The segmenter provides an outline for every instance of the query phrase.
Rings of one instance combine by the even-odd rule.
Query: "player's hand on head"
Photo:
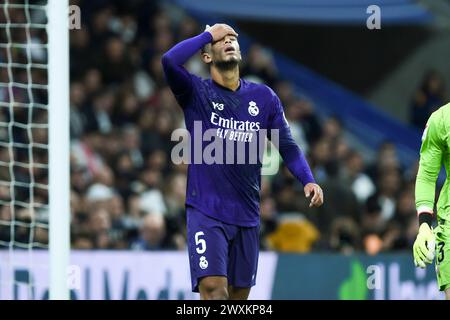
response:
[[[209,32],[212,36],[214,42],[224,38],[224,37],[228,35],[232,35],[237,37],[238,35],[237,33],[233,28],[226,24],[215,24],[212,26],[207,25],[205,31]]]
[[[304,188],[305,195],[307,198],[311,198],[310,202],[309,207],[320,207],[323,203],[324,199],[323,196],[323,192],[320,186],[314,183],[308,183]]]

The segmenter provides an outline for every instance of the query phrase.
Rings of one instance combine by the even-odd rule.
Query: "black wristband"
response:
[[[422,223],[426,223],[431,227],[432,222],[433,218],[433,214],[432,214],[428,212],[423,212],[418,214],[420,215],[418,216],[419,220],[419,227]]]

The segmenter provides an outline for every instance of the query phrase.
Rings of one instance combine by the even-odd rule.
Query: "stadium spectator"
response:
[[[271,55],[269,51],[257,44],[253,44],[250,48],[248,52],[248,56],[245,64],[241,70],[242,77],[250,80],[256,82],[265,83],[271,87],[272,87],[278,77],[276,68]]]
[[[420,86],[416,92],[411,105],[411,113],[410,118],[413,125],[421,130],[423,130],[430,115],[439,107],[445,104],[446,102],[445,82],[441,74],[435,70],[430,70],[425,75]]]
[[[271,246],[268,240],[268,236],[275,231],[277,224],[278,213],[277,212],[276,203],[274,199],[270,197],[263,197],[261,201],[260,212],[261,210],[260,241],[260,249],[270,249]]]
[[[319,230],[326,235],[330,234],[333,222],[335,220],[341,217],[346,217],[350,220],[354,221],[355,224],[359,217],[359,206],[356,197],[350,188],[348,183],[341,178],[339,163],[335,160],[331,160],[326,165],[327,177],[322,184],[324,192],[327,196],[327,200],[324,204],[318,211],[317,219]]]
[[[268,248],[271,249],[282,252],[299,253],[306,253],[311,251],[314,244],[319,239],[319,232],[315,226],[308,220],[301,217],[285,217],[279,224],[276,230],[267,237]]]
[[[399,190],[401,183],[401,178],[399,172],[396,170],[392,170],[382,173],[380,177],[379,175],[377,192],[369,198],[369,200],[374,199],[378,202],[381,207],[382,218],[386,221],[392,218],[395,212],[396,205],[397,199],[397,194]]]
[[[171,239],[168,239],[166,231],[166,223],[162,214],[158,213],[148,213],[143,219],[142,225],[139,234],[139,238],[132,243],[131,248],[133,250],[152,250],[175,249],[176,247],[174,243],[173,243]]]
[[[360,235],[360,230],[357,223],[352,219],[348,217],[341,217],[333,220],[330,230],[329,245],[328,249],[345,255],[350,255],[361,249],[360,246],[361,242]]]
[[[111,249],[115,248],[115,244],[113,239],[111,235],[111,221],[110,214],[107,209],[100,207],[92,212],[89,216],[88,226],[89,226],[88,232],[92,235],[94,244],[93,249]]]
[[[365,172],[365,167],[364,160],[361,154],[354,150],[350,150],[345,161],[344,174],[345,178],[350,186],[357,199],[360,204],[364,203],[375,191],[375,186],[373,182],[369,176]]]

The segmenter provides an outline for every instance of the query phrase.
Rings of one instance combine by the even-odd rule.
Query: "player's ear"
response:
[[[204,63],[209,64],[213,61],[212,60],[211,56],[209,52],[203,51],[202,54],[202,59]]]
[[[201,56],[204,63],[209,64],[212,62],[211,52],[212,48],[212,47],[210,43],[207,43],[201,50]]]

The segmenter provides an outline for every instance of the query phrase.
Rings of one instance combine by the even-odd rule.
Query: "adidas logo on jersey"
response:
[[[213,106],[214,109],[217,110],[222,111],[224,108],[224,104],[222,103],[212,102]]]

